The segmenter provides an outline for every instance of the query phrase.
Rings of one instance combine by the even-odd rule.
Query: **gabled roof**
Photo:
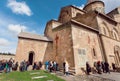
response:
[[[22,38],[34,40],[45,41],[50,42],[48,41],[52,41],[50,38],[43,36],[31,33],[25,32],[21,32],[18,36],[18,38]]]
[[[99,12],[97,11],[94,12],[99,15],[104,17],[110,21],[113,21],[111,22],[115,23],[116,26],[117,22],[118,21],[116,21],[107,15]]]

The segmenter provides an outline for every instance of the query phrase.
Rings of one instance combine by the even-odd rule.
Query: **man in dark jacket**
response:
[[[106,73],[110,73],[109,67],[109,63],[107,62],[105,62],[104,65],[105,65],[105,69]]]

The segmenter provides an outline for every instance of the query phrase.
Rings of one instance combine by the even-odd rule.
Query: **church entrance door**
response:
[[[34,53],[32,52],[30,52],[29,55],[29,59],[28,60],[31,66],[33,63],[34,57]]]

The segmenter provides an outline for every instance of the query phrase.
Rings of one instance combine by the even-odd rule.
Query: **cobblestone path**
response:
[[[83,76],[78,75],[74,76],[72,75],[66,76],[62,73],[61,72],[57,72],[56,74],[57,76],[62,78],[66,80],[67,81],[120,81],[120,73],[116,73],[106,74],[100,74],[102,75],[96,74],[92,74],[88,76],[86,75],[81,75]]]

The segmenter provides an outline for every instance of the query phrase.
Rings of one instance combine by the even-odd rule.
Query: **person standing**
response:
[[[105,71],[105,67],[104,62],[101,62],[102,70],[104,74]]]
[[[7,73],[9,72],[9,67],[7,59],[6,61],[4,70],[6,74]]]
[[[101,62],[99,61],[98,60],[97,65],[98,74],[102,74],[101,71]]]
[[[46,61],[45,64],[45,68],[47,72],[49,68],[49,61]]]
[[[42,62],[40,60],[39,65],[39,69],[43,68],[42,67]]]
[[[88,62],[86,62],[86,69],[87,75],[89,75],[91,71],[91,68]]]
[[[56,74],[56,64],[57,64],[54,60],[53,63],[53,69]]]
[[[37,66],[36,62],[34,62],[33,69],[31,70],[36,70],[36,66]]]
[[[116,71],[116,67],[114,63],[112,63],[112,67],[114,72]]]
[[[50,67],[49,65],[50,71],[51,73],[53,69],[53,63],[54,62],[50,61]]]
[[[106,73],[109,73],[110,75],[109,64],[110,63],[106,62],[103,64],[105,65],[105,69]]]
[[[68,75],[69,75],[69,65],[67,61],[65,63],[65,74]]]
[[[25,63],[26,67],[25,70],[27,71],[30,64],[29,61],[26,61],[26,65]]]
[[[67,63],[63,62],[63,72],[65,75],[65,64]]]
[[[18,61],[17,63],[16,61],[14,70],[16,71],[17,70],[19,65],[18,66]]]
[[[8,62],[8,72],[12,72],[12,63],[13,65],[11,58]]]

